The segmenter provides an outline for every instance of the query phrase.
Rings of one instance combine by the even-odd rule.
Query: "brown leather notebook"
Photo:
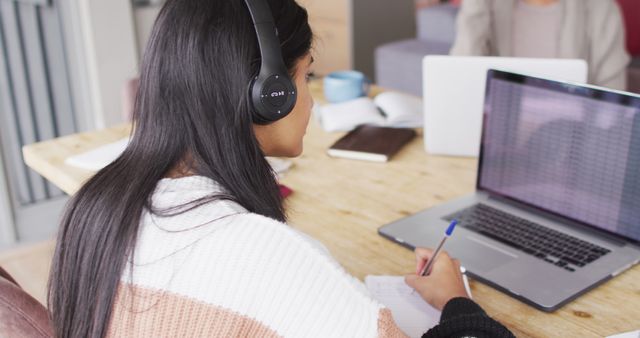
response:
[[[328,149],[329,156],[369,161],[386,162],[406,144],[416,136],[416,132],[413,129],[381,127],[369,125],[364,125],[356,128],[341,138]]]

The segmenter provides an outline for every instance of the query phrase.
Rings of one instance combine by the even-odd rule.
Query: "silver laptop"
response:
[[[560,82],[490,69],[487,76],[482,139],[476,192],[381,227],[378,233],[410,248],[436,246],[450,221],[457,218],[459,225],[444,247],[453,256],[459,259],[473,277],[541,310],[553,311],[590,289],[638,263],[640,259],[640,96],[591,86]]]

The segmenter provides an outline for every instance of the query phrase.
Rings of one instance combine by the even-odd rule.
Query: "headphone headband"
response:
[[[266,0],[245,0],[254,25],[261,55],[261,65],[259,75],[251,82],[249,93],[253,105],[254,115],[254,122],[260,124],[266,124],[276,121],[290,113],[296,101],[296,86],[290,78],[282,57],[282,53],[272,13]]]

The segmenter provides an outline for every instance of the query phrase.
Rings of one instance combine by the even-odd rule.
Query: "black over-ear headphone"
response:
[[[261,65],[259,73],[252,81],[249,87],[249,94],[251,99],[253,111],[253,122],[259,124],[267,124],[277,121],[290,113],[296,102],[297,91],[294,83],[290,77],[283,60],[278,34],[270,8],[266,0],[244,0],[251,15],[257,36],[261,57]]]

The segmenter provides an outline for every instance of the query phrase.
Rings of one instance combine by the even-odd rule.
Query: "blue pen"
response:
[[[423,276],[428,276],[430,273],[435,261],[445,242],[451,235],[454,229],[458,222],[454,219],[450,224],[447,229],[445,233],[445,235],[439,244],[432,256],[427,263],[427,264],[423,269],[420,275]]]

